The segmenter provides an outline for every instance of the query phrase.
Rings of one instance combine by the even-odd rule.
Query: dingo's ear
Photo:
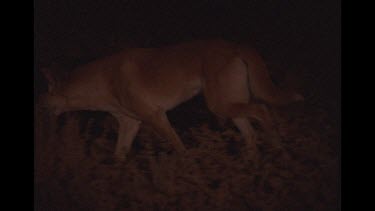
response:
[[[52,91],[56,86],[57,81],[56,80],[56,79],[53,75],[50,68],[41,68],[41,71],[46,79],[48,83],[48,91]]]

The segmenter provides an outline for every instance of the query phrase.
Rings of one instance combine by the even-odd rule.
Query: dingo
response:
[[[274,105],[283,105],[294,101],[303,100],[302,96],[294,92],[281,90],[274,85],[267,70],[265,63],[255,50],[244,48],[233,43],[220,40],[213,40],[209,41],[197,41],[161,48],[134,48],[126,49],[119,53],[90,63],[77,68],[64,80],[59,80],[49,71],[44,69],[43,73],[48,81],[49,91],[41,97],[41,102],[44,106],[48,106],[57,115],[63,112],[75,110],[100,110],[109,112],[118,120],[119,124],[118,140],[115,151],[115,157],[121,160],[125,159],[141,123],[150,124],[158,134],[170,141],[179,153],[186,149],[169,122],[165,112],[202,92],[209,109],[219,117],[231,119],[241,133],[248,146],[256,150],[254,131],[248,119],[250,117],[259,120],[265,128],[270,127],[271,121],[268,111],[264,105],[257,103],[250,99],[250,90],[254,97]]]

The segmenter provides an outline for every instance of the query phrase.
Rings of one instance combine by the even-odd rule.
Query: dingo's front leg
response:
[[[132,143],[139,129],[140,125],[141,122],[135,119],[122,115],[118,117],[119,126],[118,135],[118,140],[116,146],[114,155],[116,160],[121,161],[125,161],[127,155],[131,148]]]
[[[170,141],[171,141],[173,146],[177,152],[181,154],[186,151],[186,149],[183,143],[175,131],[170,124],[170,123],[165,112],[160,110],[154,112],[151,116],[148,116],[147,120],[144,121],[148,123],[156,130],[158,134]]]

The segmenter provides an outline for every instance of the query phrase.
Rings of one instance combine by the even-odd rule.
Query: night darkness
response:
[[[166,141],[156,138],[148,127],[142,128],[134,143],[130,160],[121,167],[113,165],[108,159],[113,151],[114,143],[117,137],[117,123],[108,113],[83,111],[64,114],[60,117],[59,142],[44,144],[40,120],[36,120],[36,130],[39,135],[35,140],[36,151],[35,202],[36,210],[340,210],[340,174],[341,68],[341,2],[336,0],[278,1],[267,0],[257,1],[213,1],[207,0],[195,1],[158,1],[134,0],[114,1],[84,0],[34,0],[35,96],[46,91],[46,82],[39,72],[41,68],[56,65],[68,69],[114,53],[125,47],[160,47],[198,39],[219,38],[255,47],[265,59],[274,80],[282,84],[289,74],[294,76],[290,83],[304,95],[306,100],[301,104],[275,110],[288,157],[267,149],[267,144],[259,146],[264,153],[264,158],[260,167],[256,168],[248,161],[236,139],[240,136],[232,125],[219,126],[204,104],[203,97],[199,96],[173,110],[168,114],[171,122],[189,150],[190,160],[175,160]]]

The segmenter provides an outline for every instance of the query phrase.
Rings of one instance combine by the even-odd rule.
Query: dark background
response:
[[[156,47],[196,39],[222,38],[255,46],[267,60],[276,63],[278,68],[283,70],[292,69],[299,71],[307,88],[304,93],[308,95],[326,95],[339,101],[341,69],[340,63],[341,41],[341,19],[340,1],[334,0],[280,1],[269,0],[255,1],[211,1],[207,0],[195,1],[162,1],[128,0],[123,1],[71,0],[62,1],[54,0],[35,0],[34,10],[35,60],[36,69],[56,63],[67,66],[74,66],[117,51],[125,46],[148,47]]]
[[[47,51],[53,54],[69,43],[76,42],[83,46],[88,45],[107,45],[111,42],[122,40],[135,43],[144,46],[152,46],[192,39],[219,37],[236,40],[249,40],[256,41],[260,44],[277,50],[284,49],[301,52],[313,48],[320,48],[321,53],[334,59],[337,55],[340,41],[340,1],[272,1],[268,0],[258,1],[187,1],[147,1],[143,0],[133,1],[113,1],[83,0],[77,1],[35,0],[35,32],[37,51]]]

